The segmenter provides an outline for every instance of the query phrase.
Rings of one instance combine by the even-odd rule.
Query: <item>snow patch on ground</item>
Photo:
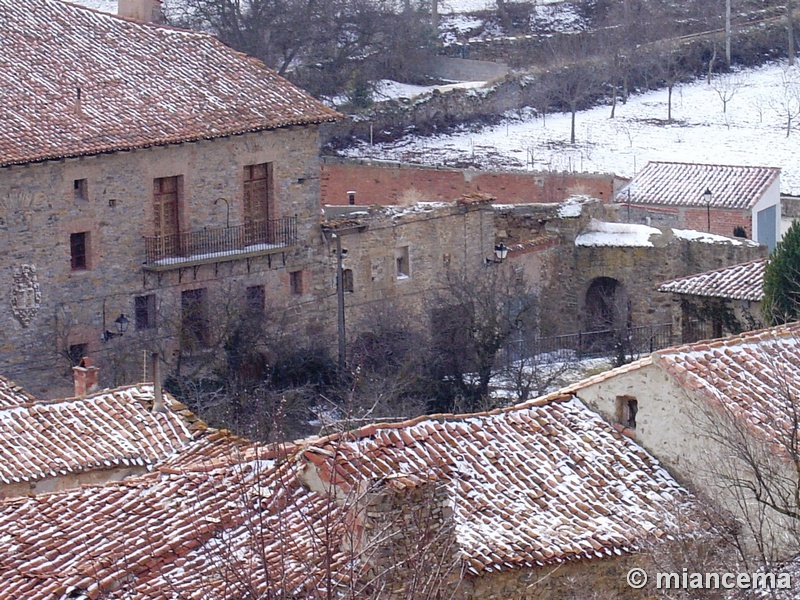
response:
[[[667,90],[661,90],[631,97],[625,105],[617,105],[615,119],[610,119],[610,106],[600,106],[577,114],[577,143],[569,143],[570,115],[566,113],[551,114],[542,120],[531,110],[522,110],[508,115],[499,125],[476,130],[465,128],[457,133],[423,137],[410,135],[391,143],[371,146],[362,144],[342,152],[347,156],[378,158],[435,165],[453,165],[463,160],[487,168],[613,173],[630,178],[650,160],[739,165],[782,167],[781,192],[800,195],[800,154],[797,149],[800,131],[794,130],[788,136],[778,100],[784,96],[784,65],[772,64],[739,72],[738,77],[742,84],[728,104],[726,113],[715,87],[722,79],[715,79],[710,86],[703,80],[677,87],[673,93],[673,123],[667,123]]]

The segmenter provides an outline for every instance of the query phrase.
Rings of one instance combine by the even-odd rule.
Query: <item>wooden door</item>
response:
[[[163,257],[180,255],[179,194],[179,176],[174,176],[154,179],[154,231],[160,242],[160,253]]]
[[[263,163],[255,165],[244,166],[244,210],[245,244],[269,243],[273,241],[270,229],[270,220],[275,218],[273,214],[274,210],[272,204],[273,200],[272,163]]]

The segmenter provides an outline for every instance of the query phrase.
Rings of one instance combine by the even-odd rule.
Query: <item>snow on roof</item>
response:
[[[659,229],[645,225],[620,223],[603,222],[593,218],[585,229],[575,239],[575,246],[633,247],[653,247],[651,236],[663,233]]]
[[[5,597],[29,600],[81,597],[114,599],[141,598],[242,598],[254,593],[260,597],[314,597],[325,585],[325,560],[329,560],[335,587],[357,570],[346,568],[349,555],[343,550],[343,511],[325,496],[307,491],[284,464],[268,460],[251,460],[223,468],[176,471],[164,470],[102,486],[85,486],[78,489],[0,503],[0,552],[4,558],[0,571],[0,583]]]
[[[767,263],[767,259],[760,259],[716,270],[671,280],[660,284],[657,291],[689,295],[751,301],[758,302],[763,298],[763,284],[765,267]]]
[[[37,400],[22,388],[12,381],[0,376],[0,410],[28,404]]]
[[[288,82],[258,61],[230,49],[210,35],[128,20],[56,0],[0,0],[0,88],[5,96],[0,106],[0,121],[14,125],[0,129],[0,166],[212,138],[295,125],[336,121],[339,115]]]
[[[394,486],[415,487],[434,480],[443,482],[453,506],[458,545],[471,574],[560,562],[565,560],[611,556],[634,550],[651,533],[660,538],[671,530],[670,511],[689,497],[656,461],[633,442],[616,431],[574,397],[556,396],[507,409],[474,415],[421,417],[406,423],[365,427],[353,434],[355,439],[334,437],[311,443],[304,456],[315,465],[322,480],[354,489],[362,482],[391,477]]]
[[[784,439],[786,432],[792,431],[791,417],[793,413],[791,403],[800,396],[800,322],[787,325],[749,332],[717,340],[697,343],[655,353],[654,362],[688,389],[701,393],[723,405],[729,413],[734,415],[749,427],[769,440]]]
[[[694,230],[673,229],[673,234],[676,238],[683,239],[695,242],[708,243],[720,243],[738,246],[745,246],[755,247],[759,245],[757,241],[741,238],[731,237]]]
[[[780,169],[771,167],[738,166],[651,161],[635,176],[628,186],[622,189],[616,198],[617,202],[634,204],[705,207],[708,203],[704,195],[706,190],[712,191],[710,203],[712,208],[745,209],[753,207],[763,196],[771,184],[780,177]]]
[[[152,414],[153,388],[147,385],[139,385],[98,393],[89,397],[52,401],[34,401],[0,410],[0,482],[7,483],[38,480],[83,471],[121,466],[146,466],[166,457],[184,446],[194,438],[193,419],[187,419],[179,411],[186,407],[170,401],[175,410]]]

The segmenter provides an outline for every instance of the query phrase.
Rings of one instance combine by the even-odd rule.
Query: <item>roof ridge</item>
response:
[[[470,413],[445,413],[425,414],[402,421],[373,423],[343,432],[338,432],[323,436],[312,436],[295,441],[295,451],[301,454],[310,446],[324,445],[335,441],[350,442],[374,436],[379,431],[385,431],[401,429],[414,426],[426,421],[433,421],[446,422],[461,421],[471,418],[494,416],[546,405],[557,402],[564,402],[572,399],[574,394],[559,391],[507,407],[501,407],[489,410]]]
[[[800,321],[795,321],[781,325],[743,332],[739,334],[718,338],[711,338],[697,341],[655,351],[653,354],[658,356],[659,359],[670,355],[713,347],[727,347],[750,342],[757,339],[776,339],[780,337],[785,337],[790,334],[796,332],[800,337]]]

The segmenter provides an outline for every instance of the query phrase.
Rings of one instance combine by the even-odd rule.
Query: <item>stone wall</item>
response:
[[[422,204],[412,207],[377,207],[352,211],[348,220],[356,223],[363,228],[342,236],[343,268],[351,273],[352,291],[345,294],[345,310],[348,339],[352,338],[364,327],[368,328],[370,319],[376,310],[389,309],[405,316],[424,319],[425,323],[449,270],[468,272],[485,268],[485,260],[493,256],[495,233],[491,208],[486,198],[443,205]],[[326,252],[329,289],[335,290],[336,247],[333,239],[328,239]],[[335,315],[337,300],[331,296],[328,303]],[[398,260],[402,261],[405,272],[398,272]],[[343,211],[335,210],[341,220]]]
[[[661,235],[651,247],[575,246],[575,237],[592,217],[615,221],[620,207],[604,207],[598,203],[584,205],[579,217],[559,217],[557,207],[503,207],[495,210],[495,221],[498,231],[511,247],[508,261],[531,276],[530,282],[541,295],[542,333],[546,335],[583,331],[587,329],[586,295],[592,283],[602,277],[616,280],[630,305],[630,326],[667,324],[674,320],[671,295],[656,292],[657,285],[664,281],[765,257],[766,247],[732,239],[726,242],[709,243],[676,238],[669,234]]]
[[[610,174],[596,174],[513,171],[499,171],[429,167],[415,164],[324,158],[322,164],[320,189],[322,205],[337,205],[348,204],[350,192],[354,192],[356,206],[408,204],[420,201],[452,202],[469,193],[482,193],[494,196],[496,203],[505,204],[559,202],[572,195],[583,194],[609,202],[626,180]]]
[[[310,258],[309,250],[322,244],[319,231],[318,142],[316,127],[294,127],[219,139],[6,168],[0,171],[0,251],[3,257],[0,273],[0,325],[5,334],[0,345],[0,371],[40,397],[70,395],[72,366],[66,357],[69,346],[85,345],[85,350],[101,368],[101,387],[142,379],[142,348],[158,349],[175,366],[182,291],[206,288],[208,317],[231,310],[244,299],[246,286],[264,285],[268,303],[291,309],[314,303],[322,285],[321,265]],[[243,222],[243,166],[266,162],[273,163],[277,217],[297,217],[300,246],[272,255],[228,260],[155,272],[144,270],[145,249],[143,236],[153,236],[153,179],[181,175],[180,223],[182,232],[238,225]],[[157,327],[136,331],[134,297],[155,294],[158,316]],[[85,232],[88,238],[87,269],[72,269],[70,235]],[[102,341],[103,331],[115,332],[114,320],[123,313],[132,321],[124,337]],[[306,281],[302,294],[291,294],[289,271],[303,270]],[[26,317],[11,312],[12,303],[31,305]],[[35,267],[35,284],[30,275],[20,278],[23,264]],[[85,180],[85,198],[76,194],[74,181]]]

